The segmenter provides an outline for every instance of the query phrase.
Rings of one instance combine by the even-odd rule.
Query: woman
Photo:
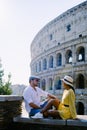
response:
[[[49,116],[54,118],[67,119],[76,119],[77,114],[76,114],[75,99],[75,93],[73,85],[73,81],[72,77],[71,77],[67,75],[62,79],[61,79],[63,83],[64,90],[63,94],[62,99],[60,102],[59,99],[55,98],[57,99],[51,99],[46,106],[42,109],[40,113],[38,113],[33,117],[31,118],[38,118],[42,117],[42,115],[45,117],[49,117]],[[55,108],[56,109],[50,109],[53,105]]]

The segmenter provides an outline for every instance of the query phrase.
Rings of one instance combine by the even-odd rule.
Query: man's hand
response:
[[[49,94],[48,95],[47,99],[56,99],[57,97],[55,95]]]

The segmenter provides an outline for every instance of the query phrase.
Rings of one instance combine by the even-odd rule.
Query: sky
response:
[[[1,61],[4,71],[4,78],[6,82],[8,78],[7,77],[10,72],[11,76],[11,81],[12,85],[17,84],[21,84],[28,85],[28,80],[31,73],[30,68],[31,57],[30,48],[31,43],[36,35],[45,25],[58,16],[69,9],[87,0],[0,0],[0,57]]]

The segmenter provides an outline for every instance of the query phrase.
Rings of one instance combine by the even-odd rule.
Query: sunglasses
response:
[[[40,80],[38,79],[32,79],[38,82]]]
[[[36,79],[34,79],[38,82],[40,80]]]

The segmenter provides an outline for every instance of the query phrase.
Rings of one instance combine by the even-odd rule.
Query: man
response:
[[[39,89],[38,84],[40,80],[41,79],[37,76],[30,76],[29,79],[29,84],[31,84],[27,87],[25,89],[23,93],[23,99],[24,97],[26,111],[28,112],[30,117],[35,115],[37,113],[41,111],[47,103],[49,99],[50,101],[51,97],[52,99],[57,98],[53,95],[48,93],[49,92],[43,91],[40,87]],[[47,99],[42,105],[41,99],[41,96],[48,98]],[[39,117],[40,119],[40,116]]]

